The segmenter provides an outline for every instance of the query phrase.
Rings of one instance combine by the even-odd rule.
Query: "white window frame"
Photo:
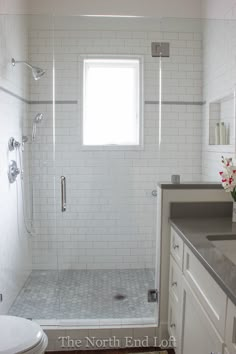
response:
[[[143,147],[144,141],[143,134],[144,128],[143,119],[144,113],[143,115],[144,104],[143,81],[143,56],[139,55],[109,55],[103,54],[105,55],[86,55],[80,56],[80,77],[82,78],[80,88],[80,92],[81,92],[80,96],[81,108],[80,112],[81,120],[81,146],[82,150],[139,150],[143,150],[144,146]],[[84,90],[84,60],[88,59],[119,59],[128,60],[126,59],[135,60],[139,60],[139,144],[135,145],[85,145],[83,142],[83,112]]]

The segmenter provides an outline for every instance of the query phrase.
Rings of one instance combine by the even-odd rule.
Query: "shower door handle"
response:
[[[66,211],[66,177],[62,176],[61,177],[61,211],[64,212]]]

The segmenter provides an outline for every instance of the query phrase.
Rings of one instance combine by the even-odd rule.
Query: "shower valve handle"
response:
[[[9,181],[10,183],[14,183],[15,182],[17,177],[20,173],[20,169],[17,166],[17,165],[16,161],[12,160],[9,163],[8,171],[8,175]]]

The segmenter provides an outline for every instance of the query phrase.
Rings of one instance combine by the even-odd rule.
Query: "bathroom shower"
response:
[[[24,144],[29,141],[27,136],[23,136],[22,139],[22,144],[13,137],[10,138],[8,142],[8,148],[9,152],[13,152],[14,151],[16,152],[15,159],[10,161],[8,167],[8,177],[10,184],[17,182],[17,178],[19,174],[20,178],[21,194],[22,199],[23,213],[23,218],[25,229],[29,235],[33,235],[33,196],[32,185],[31,188],[31,209],[30,222],[30,226],[28,225],[28,221],[26,217],[25,193],[24,178],[23,154],[24,150]],[[18,186],[17,188],[17,201],[18,199]]]
[[[23,64],[29,67],[32,71],[32,75],[35,80],[39,80],[45,73],[46,72],[42,69],[38,67],[34,66],[32,66],[32,65],[25,61],[16,61],[13,57],[11,61],[13,67],[14,66],[17,64]]]
[[[43,113],[37,113],[33,120],[32,131],[31,136],[32,142],[34,142],[36,138],[37,129],[37,125],[41,123],[44,118]],[[29,137],[27,135],[23,135],[22,138],[22,151],[24,151],[24,145],[29,142]],[[9,140],[9,144],[12,144],[11,140],[10,142]]]
[[[32,142],[34,142],[36,137],[37,127],[37,125],[41,123],[43,119],[43,115],[42,113],[38,113],[35,117],[33,122],[32,133]]]
[[[24,175],[23,159],[24,145],[29,142],[29,137],[26,135],[22,135],[22,143],[18,142],[15,138],[11,137],[8,142],[8,147],[9,151],[16,151],[16,161],[12,160],[9,165],[9,169],[8,176],[10,183],[14,183],[16,180],[18,175],[20,175],[21,191],[22,202],[23,208],[23,217],[25,228],[28,234],[32,236],[35,234],[33,225],[34,205],[34,182],[32,178],[30,185],[29,183],[30,189],[30,215],[29,220],[27,220],[26,203],[25,196]],[[31,137],[33,146],[36,138],[37,129],[37,125],[41,123],[43,119],[43,113],[37,113],[33,120],[32,130]],[[32,153],[34,150],[32,147]]]
[[[31,200],[30,207],[30,227],[26,227],[27,231],[29,234],[33,235],[35,234],[34,227],[34,181],[33,175],[31,176],[30,191],[30,196],[31,194],[30,202]],[[33,120],[32,131],[31,136],[32,148],[31,152],[33,155],[34,157],[34,145],[36,138],[37,129],[37,125],[41,123],[42,122],[44,117],[43,114],[43,113],[38,112],[40,113],[37,113]],[[29,140],[30,139],[26,136],[25,136],[23,137],[22,138],[22,142],[27,143]],[[29,229],[30,231],[29,233],[28,231]],[[22,189],[23,191],[23,186]]]

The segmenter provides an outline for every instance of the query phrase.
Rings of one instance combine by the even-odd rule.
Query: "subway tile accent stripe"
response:
[[[0,91],[1,91],[21,101],[28,104],[30,103],[30,101],[16,94],[5,88],[1,86],[0,87]]]
[[[167,105],[194,105],[201,106],[205,104],[205,102],[198,101],[194,102],[196,101],[162,101],[162,104]],[[145,105],[158,105],[160,101],[159,100],[157,101],[144,101]]]
[[[5,88],[0,86],[0,90],[9,95],[16,98],[25,103],[33,105],[36,104],[53,104],[53,100],[43,100],[39,101],[33,100],[31,101],[24,98]],[[201,106],[205,104],[205,102],[197,101],[198,102],[190,101],[162,101],[163,106],[164,105],[194,105]],[[78,104],[78,100],[57,100],[56,99],[55,104]],[[144,102],[145,105],[157,105],[159,104],[159,100],[155,101],[147,101],[149,100],[145,101]]]
[[[23,102],[29,104],[53,104],[53,100],[48,100],[34,101],[28,100],[22,97],[7,89],[1,86],[0,87],[0,91],[1,91]],[[57,100],[56,99],[55,104],[78,104],[78,101],[76,100]]]
[[[204,102],[194,102],[188,101],[190,102],[184,101],[162,101],[162,104],[167,105],[195,105],[200,106],[204,105]],[[78,104],[78,101],[74,100],[75,101],[71,100],[65,101],[67,100],[61,100],[63,101],[57,100],[59,101],[55,101],[55,104]],[[29,104],[53,104],[53,103],[52,99],[51,101],[29,101]],[[158,105],[159,103],[159,101],[144,101],[144,104],[147,105]]]
[[[78,104],[78,101],[76,100],[55,100],[55,104]],[[41,101],[29,101],[29,104],[33,105],[36,104],[53,104],[53,100],[43,100]]]

